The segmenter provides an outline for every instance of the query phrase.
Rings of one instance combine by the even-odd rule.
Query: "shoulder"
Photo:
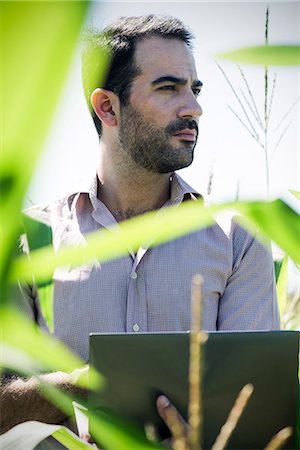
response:
[[[271,254],[270,249],[270,243],[262,238],[260,231],[258,227],[254,228],[250,231],[241,225],[241,215],[235,210],[228,209],[214,215],[215,223],[213,227],[217,229],[230,244],[232,250],[233,260],[233,266],[237,267],[245,256],[249,253],[253,255],[257,255],[257,258],[263,257],[269,258]],[[209,199],[205,199],[205,205],[213,204]]]
[[[23,214],[35,220],[43,223],[50,226],[55,218],[64,217],[67,213],[71,211],[72,205],[74,201],[76,194],[70,194],[72,195],[67,195],[59,199],[49,202],[38,204],[24,210]]]

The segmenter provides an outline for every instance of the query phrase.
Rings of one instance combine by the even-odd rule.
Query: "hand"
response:
[[[157,398],[157,409],[160,416],[164,421],[168,427],[171,432],[172,436],[171,441],[173,450],[180,449],[188,449],[189,445],[188,441],[189,429],[188,425],[168,398],[162,395]]]

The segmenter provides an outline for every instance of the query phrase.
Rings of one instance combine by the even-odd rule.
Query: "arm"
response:
[[[4,381],[0,388],[0,402],[1,406],[0,425],[1,423],[0,432],[2,434],[14,426],[25,421],[34,420],[50,423],[59,423],[68,418],[62,411],[57,408],[41,394],[38,380],[33,377],[28,379],[15,378]],[[45,382],[62,389],[67,393],[77,395],[86,396],[86,391],[76,386],[77,379],[84,370],[85,374],[88,368],[75,370],[70,374],[62,372],[57,372],[41,375],[40,378]]]
[[[265,245],[237,225],[233,237],[233,269],[224,292],[219,303],[218,326],[218,330],[272,330],[280,328],[280,322],[277,301],[274,268],[271,252]]]

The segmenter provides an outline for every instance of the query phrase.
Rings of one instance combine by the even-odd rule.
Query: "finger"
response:
[[[185,439],[187,435],[188,428],[186,423],[182,417],[174,406],[169,400],[168,398],[162,395],[158,397],[157,402],[157,408],[160,415],[170,430],[172,434],[174,439]]]

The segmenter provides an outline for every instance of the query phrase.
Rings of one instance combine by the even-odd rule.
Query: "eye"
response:
[[[174,91],[176,90],[176,86],[174,85],[166,85],[159,87],[158,90],[165,91]]]

